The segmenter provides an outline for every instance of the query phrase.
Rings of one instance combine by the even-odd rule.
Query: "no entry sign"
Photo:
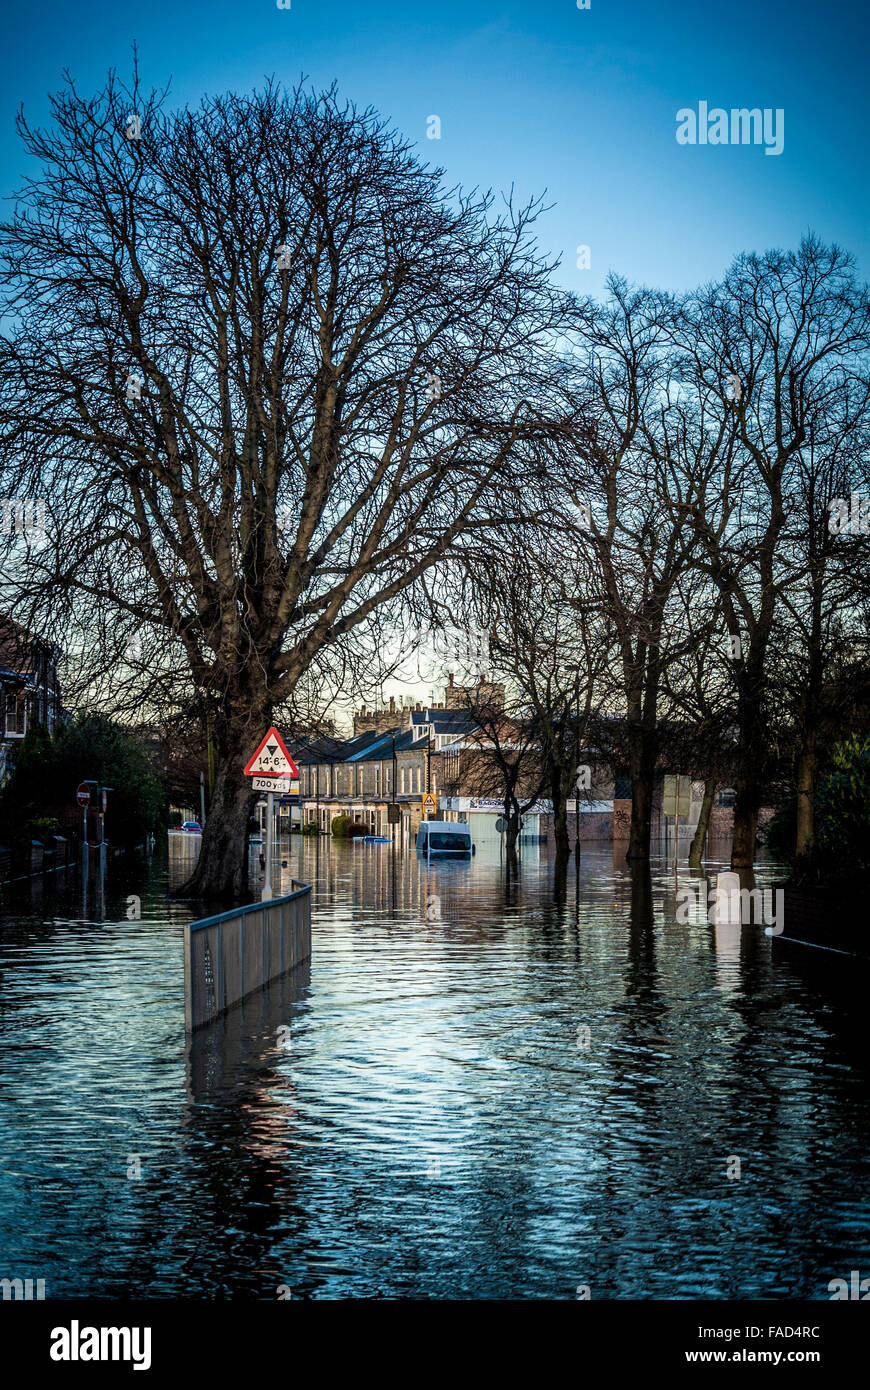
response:
[[[77,801],[80,806],[85,808],[90,804],[91,796],[89,787],[84,782],[78,786],[76,795]]]

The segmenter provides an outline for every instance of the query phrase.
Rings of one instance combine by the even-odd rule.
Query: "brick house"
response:
[[[52,734],[60,715],[61,701],[57,670],[57,651],[53,644],[29,631],[7,615],[0,614],[0,783],[6,780],[14,767],[16,751],[32,723],[41,723]]]

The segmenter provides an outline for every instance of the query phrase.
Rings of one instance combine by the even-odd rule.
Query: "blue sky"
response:
[[[160,85],[171,77],[175,100],[194,103],[203,91],[250,88],[272,74],[291,84],[303,72],[318,86],[337,80],[343,93],[361,105],[374,104],[419,145],[424,159],[444,166],[450,181],[516,190],[520,197],[545,192],[554,205],[538,228],[545,250],[562,258],[561,283],[598,295],[611,268],[633,280],[678,290],[718,275],[739,250],[794,245],[808,228],[854,252],[863,276],[870,275],[866,85],[869,15],[856,1],[721,0],[721,4],[677,3],[673,0],[595,0],[582,12],[573,0],[509,0],[292,0],[292,9],[280,10],[274,0],[149,0],[139,4],[84,0],[74,5],[45,0],[37,7],[8,9],[0,75],[0,192],[8,197],[27,168],[12,125],[20,101],[33,121],[41,118],[65,67],[84,91],[96,87],[112,64],[125,73],[135,39],[146,83]],[[675,112],[703,100],[712,106],[784,109],[784,153],[768,157],[761,146],[678,146]],[[591,247],[591,270],[576,268],[576,247]],[[426,139],[428,116],[441,117],[441,140]]]

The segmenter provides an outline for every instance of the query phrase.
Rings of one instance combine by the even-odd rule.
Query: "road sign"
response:
[[[78,786],[76,795],[79,806],[86,808],[90,804],[91,796],[89,787],[84,782]]]
[[[298,795],[299,785],[298,780],[294,780],[287,776],[277,776],[271,777],[255,775],[252,779],[252,789],[256,791],[272,792],[282,795]]]
[[[262,741],[244,769],[244,774],[253,777],[260,776],[272,778],[287,778],[298,779],[299,771],[276,728],[272,727]],[[269,791],[277,788],[264,788]],[[286,790],[286,786],[279,789]]]
[[[671,819],[679,818],[684,820],[688,818],[690,813],[691,783],[691,777],[685,776],[665,775],[664,780],[662,807],[662,813]]]
[[[438,798],[435,794],[429,793],[425,793],[422,799],[422,806],[423,814],[425,815],[438,810]]]
[[[401,809],[399,804],[395,803],[388,803],[387,808],[387,820],[388,824],[401,824]]]

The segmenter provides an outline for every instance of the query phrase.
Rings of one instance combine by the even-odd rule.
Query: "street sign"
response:
[[[244,769],[244,775],[255,777],[284,778],[298,779],[299,771],[276,728],[272,727],[262,741]],[[266,790],[276,790],[276,788],[262,788]],[[288,789],[282,786],[281,790]]]
[[[89,787],[84,782],[78,786],[76,794],[78,804],[85,809],[90,804],[91,796]]]
[[[395,803],[388,803],[387,808],[387,824],[401,824],[401,809],[399,804]]]
[[[252,779],[252,789],[256,791],[274,792],[283,795],[298,795],[299,785],[298,780],[294,780],[287,776],[275,776],[271,777],[254,775]]]
[[[687,776],[666,775],[664,778],[662,812],[666,817],[687,820],[690,814],[691,778]]]
[[[438,810],[438,798],[435,794],[427,793],[422,796],[422,810],[424,815],[434,812]]]

